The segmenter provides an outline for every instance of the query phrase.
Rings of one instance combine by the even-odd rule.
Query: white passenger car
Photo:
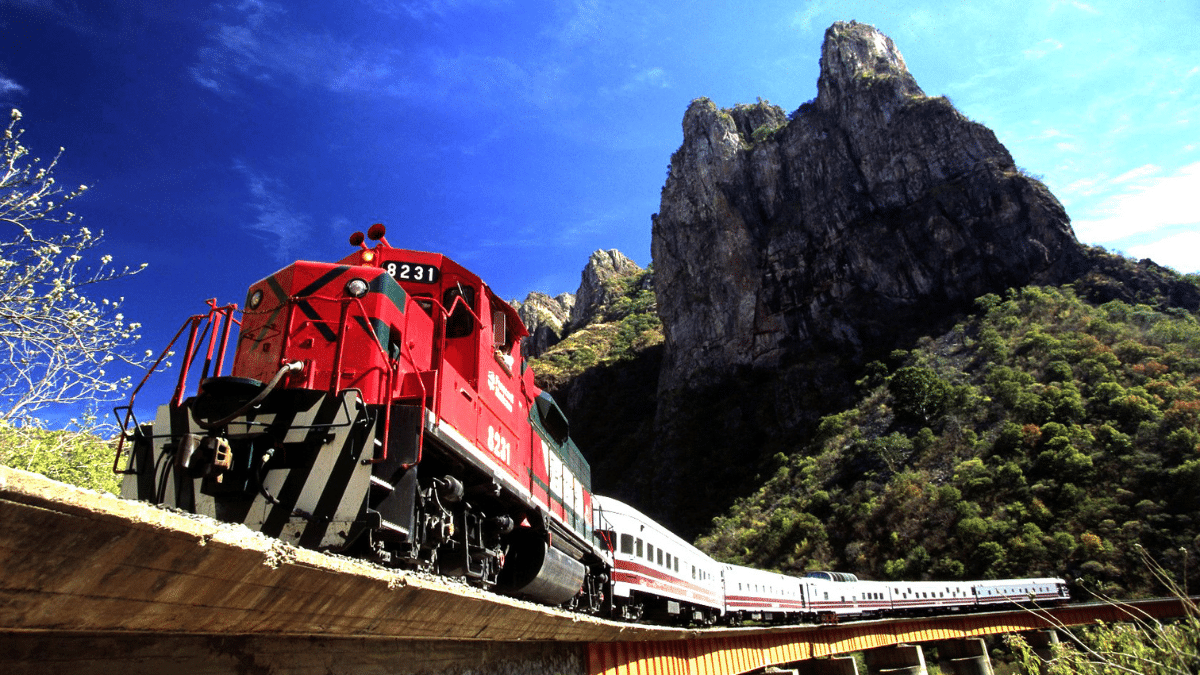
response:
[[[645,618],[674,622],[712,624],[723,612],[720,566],[706,555],[635,509],[617,500],[597,495],[593,497],[593,511],[602,537],[609,538],[614,547],[614,565],[612,577],[613,615],[632,620]]]
[[[1030,579],[1000,580],[973,582],[975,600],[980,607],[1019,604],[1037,604],[1045,606],[1064,602],[1070,597],[1065,581],[1055,578],[1035,578]]]
[[[726,564],[721,566],[727,620],[735,624],[745,620],[764,621],[774,623],[798,623],[806,611],[806,601],[803,580],[796,577],[734,565]]]

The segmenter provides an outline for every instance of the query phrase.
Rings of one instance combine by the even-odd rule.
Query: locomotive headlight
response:
[[[363,279],[355,278],[349,281],[345,287],[346,293],[352,297],[359,298],[365,296],[368,290],[368,284]]]
[[[261,303],[263,299],[263,293],[262,289],[254,291],[247,303],[247,307],[252,310],[257,308]]]

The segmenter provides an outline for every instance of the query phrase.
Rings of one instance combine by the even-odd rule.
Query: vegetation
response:
[[[1169,572],[1143,554],[1146,566],[1184,607],[1185,615],[1182,619],[1165,624],[1130,611],[1128,623],[1108,624],[1102,623],[1076,630],[1057,625],[1058,631],[1067,635],[1067,640],[1052,647],[1049,655],[1039,656],[1020,635],[1006,636],[1006,641],[1015,658],[1016,672],[1046,675],[1116,675],[1130,673],[1149,675],[1172,675],[1200,672],[1200,610]]]
[[[68,430],[49,430],[32,427],[13,427],[0,422],[0,464],[42,474],[52,479],[86,488],[115,494],[119,492],[120,479],[112,470],[115,448],[113,443],[94,434]]]
[[[868,366],[859,385],[864,393],[858,406],[822,418],[815,439],[792,455],[777,454],[774,474],[756,494],[741,500],[697,543],[719,559],[790,572],[833,568],[882,579],[951,579],[1020,576],[1064,576],[1074,581],[1077,596],[1096,591],[1118,598],[1148,592],[1154,582],[1134,551],[1140,544],[1182,575],[1185,559],[1179,551],[1200,545],[1200,323],[1194,313],[1112,300],[1096,306],[1080,299],[1072,288],[1027,288],[978,299],[979,312],[946,334]]]
[[[635,359],[642,350],[663,343],[662,326],[656,312],[656,298],[650,285],[652,267],[633,275],[613,278],[603,282],[606,295],[615,299],[607,304],[598,320],[571,333],[540,356],[529,361],[537,376],[540,386],[550,389],[560,387],[587,369],[595,366],[604,367]]]
[[[131,377],[112,373],[118,364],[140,368],[147,364],[150,354],[138,355],[132,350],[140,324],[128,322],[120,310],[121,300],[93,300],[85,295],[97,285],[136,274],[143,268],[112,268],[113,256],[104,254],[91,261],[104,236],[78,224],[78,216],[68,208],[89,189],[85,185],[64,190],[53,177],[62,151],[45,165],[23,143],[24,130],[17,127],[22,114],[14,109],[0,143],[0,406],[0,462],[97,489],[113,489],[115,481],[105,466],[112,458],[98,434],[109,435],[113,432],[90,413],[98,403],[116,399],[129,387]],[[66,432],[44,431],[46,412],[64,408],[74,411]]]

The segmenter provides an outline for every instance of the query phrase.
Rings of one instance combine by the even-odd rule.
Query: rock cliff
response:
[[[714,368],[723,372],[734,366],[776,367],[796,348],[831,347],[855,357],[893,342],[898,326],[910,325],[906,318],[951,313],[981,294],[1031,282],[1058,282],[1077,275],[1085,259],[1061,205],[1041,183],[1022,174],[992,131],[961,116],[946,99],[925,97],[892,41],[868,25],[838,22],[826,32],[817,98],[787,118],[782,110],[764,103],[721,111],[708,99],[695,100],[684,115],[684,144],[674,155],[652,234],[660,312],[666,332],[665,390],[697,384]]]
[[[654,280],[665,338],[656,427],[656,450],[636,468],[657,477],[643,494],[628,496],[688,537],[700,529],[742,484],[753,485],[771,452],[788,450],[789,434],[803,434],[815,419],[852,395],[857,366],[927,334],[981,295],[1031,283],[1060,283],[1080,276],[1087,265],[1087,253],[1074,237],[1066,211],[1042,183],[1022,173],[992,131],[963,117],[946,99],[925,96],[892,41],[872,27],[852,22],[835,24],[825,33],[817,98],[790,115],[764,102],[722,110],[705,98],[692,102],[683,119],[684,143],[672,157],[659,213],[653,219]],[[712,485],[714,464],[720,467],[721,485]]]
[[[581,327],[592,321],[596,320],[605,307],[622,293],[611,281],[634,275],[642,271],[641,267],[617,250],[611,249],[606,251],[598,250],[592,253],[581,275],[581,282],[575,297],[575,303],[570,316],[570,327]]]
[[[810,441],[821,417],[856,405],[868,362],[914,346],[920,337],[943,334],[980,295],[1032,284],[1072,283],[1079,296],[1097,304],[1115,299],[1161,307],[1200,308],[1198,286],[1145,260],[1138,263],[1077,244],[1062,206],[1040,182],[1023,174],[991,131],[962,117],[946,99],[925,96],[892,41],[870,26],[835,23],[825,34],[817,98],[790,114],[765,102],[722,110],[705,98],[692,102],[683,118],[684,143],[673,155],[659,213],[653,217],[653,274],[614,251],[598,251],[589,258],[576,296],[532,294],[519,307],[533,334],[534,372],[566,408],[576,440],[592,464],[595,490],[630,502],[690,540],[738,497],[752,493],[778,469],[784,457]],[[853,481],[864,467],[851,467],[844,480]]]
[[[524,301],[511,300],[510,304],[517,310],[519,316],[531,335],[521,343],[523,357],[527,358],[541,354],[561,340],[564,334],[576,301],[575,296],[569,293],[562,293],[552,298],[547,294],[535,291],[528,294]]]
[[[552,298],[544,293],[533,291],[523,301],[512,300],[510,303],[517,311],[531,336],[522,342],[522,351],[525,357],[541,355],[572,333],[595,323],[604,322],[613,302],[627,290],[621,281],[639,275],[643,269],[617,249],[593,251],[582,271],[580,284],[575,294],[562,293]]]

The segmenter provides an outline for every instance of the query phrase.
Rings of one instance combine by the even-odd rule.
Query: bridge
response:
[[[928,618],[857,622],[842,625],[698,630],[631,625],[578,615],[489,593],[433,576],[389,570],[361,561],[296,548],[243,528],[64,485],[41,476],[0,466],[0,670],[11,675],[52,671],[128,675],[169,671],[204,673],[555,673],[578,675],[688,675],[745,673],[774,666],[824,673],[856,672],[845,654],[865,651],[870,672],[919,672],[925,662],[919,644],[939,643],[939,654],[960,672],[981,673],[981,636],[1020,632],[1048,640],[1056,627],[1130,619],[1132,614],[1161,619],[1185,613],[1179,600],[1156,600],[1118,605],[1079,605],[1034,613],[1022,610]]]

